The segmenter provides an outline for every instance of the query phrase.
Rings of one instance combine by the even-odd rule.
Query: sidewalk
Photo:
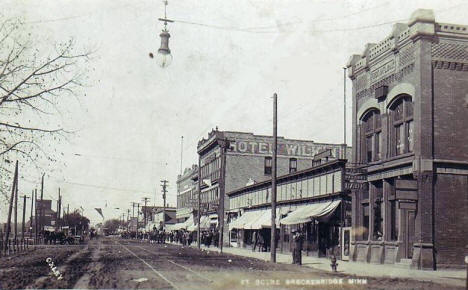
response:
[[[338,260],[338,272],[346,274],[368,277],[402,278],[424,281],[430,281],[454,286],[465,287],[466,270],[443,270],[431,271],[402,268],[392,265],[374,264],[355,262],[350,262]],[[230,247],[223,247],[223,252],[236,255],[254,258],[267,261],[270,261],[270,252],[253,252],[249,249]],[[330,260],[326,258],[319,258],[302,255],[302,261],[304,266],[324,271],[331,272]],[[287,254],[277,253],[277,262],[291,264],[292,262],[292,256]],[[219,252],[219,249],[214,247],[208,248],[202,245],[202,249],[206,250]]]

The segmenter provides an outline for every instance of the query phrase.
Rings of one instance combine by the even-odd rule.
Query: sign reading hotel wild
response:
[[[289,156],[295,156],[312,157],[318,153],[327,149],[331,149],[334,157],[340,156],[340,152],[341,148],[340,145],[336,145],[318,144],[317,145],[305,144],[299,142],[295,143],[278,143],[278,155]],[[230,152],[240,153],[255,154],[260,154],[271,155],[273,151],[273,144],[267,141],[247,140],[242,140],[237,140],[230,142]]]

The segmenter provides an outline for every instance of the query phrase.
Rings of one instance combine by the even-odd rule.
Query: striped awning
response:
[[[297,208],[296,210],[288,214],[285,218],[281,219],[280,223],[283,224],[288,225],[306,223],[312,221],[312,219],[322,217],[332,213],[337,208],[341,201],[342,200],[334,200],[332,201],[327,201],[310,204]]]

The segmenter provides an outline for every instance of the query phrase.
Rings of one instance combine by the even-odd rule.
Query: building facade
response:
[[[351,220],[351,198],[349,192],[345,188],[345,168],[346,160],[330,160],[323,162],[316,162],[313,167],[281,176],[277,178],[277,225],[278,237],[277,248],[284,253],[292,250],[292,230],[300,229],[305,237],[303,248],[306,254],[321,257],[333,255],[343,259],[349,259]],[[252,237],[254,233],[262,236],[262,240],[267,243],[265,248],[270,249],[271,231],[271,179],[241,188],[227,193],[230,201],[229,211],[237,214],[231,216],[229,227],[231,234],[231,241],[235,246],[242,247],[253,246],[254,241]]]
[[[207,139],[203,139],[199,141],[197,149],[199,156],[199,185],[202,203],[201,210],[204,216],[209,216],[211,220],[216,220],[216,215],[224,217],[224,224],[227,225],[227,214],[218,214],[222,210],[219,203],[223,203],[225,212],[229,209],[229,200],[225,193],[253,184],[265,181],[271,178],[272,168],[272,156],[273,138],[269,136],[255,135],[251,133],[224,131],[218,131],[217,129],[210,132]],[[318,143],[311,141],[286,139],[278,136],[277,176],[284,175],[312,167],[314,158],[317,153],[326,150],[331,152],[330,157],[335,158],[346,155],[349,149],[344,150],[344,145]],[[228,227],[225,225],[223,235],[224,244],[228,244]]]
[[[390,35],[378,44],[367,44],[362,55],[353,55],[348,65],[348,72],[353,84],[353,165],[367,174],[367,186],[353,190],[353,215],[352,260],[375,263],[398,263],[421,269],[434,269],[445,266],[463,265],[463,258],[466,253],[465,247],[468,243],[468,155],[468,99],[468,26],[440,23],[436,22],[433,12],[429,10],[416,10],[408,24],[395,24]]]
[[[198,166],[194,164],[193,166],[184,170],[183,174],[178,175],[177,180],[177,206],[176,217],[178,221],[183,222],[187,220],[194,212],[194,208],[196,208],[195,200],[196,200],[198,192]]]

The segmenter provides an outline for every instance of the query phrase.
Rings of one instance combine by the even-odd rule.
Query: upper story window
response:
[[[265,157],[264,164],[264,174],[267,175],[271,175],[272,171],[272,157]]]
[[[366,113],[361,120],[361,160],[363,163],[367,163],[381,159],[381,135],[382,127],[381,116],[378,110],[374,109]]]
[[[293,173],[297,171],[297,159],[295,158],[290,158],[289,161],[289,173]]]
[[[407,97],[402,97],[397,100],[389,107],[390,117],[390,127],[391,141],[390,152],[391,156],[399,155],[410,152],[413,152],[414,142],[414,132],[413,109],[413,104],[410,97],[406,96]]]

